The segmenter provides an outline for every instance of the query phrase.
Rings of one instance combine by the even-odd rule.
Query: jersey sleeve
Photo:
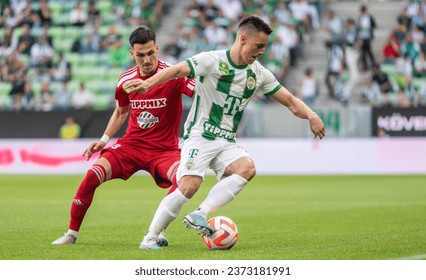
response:
[[[116,106],[119,107],[124,107],[128,105],[130,103],[128,95],[123,88],[123,83],[119,83],[116,88],[115,93],[115,98]]]
[[[277,80],[275,76],[267,69],[262,66],[261,69],[262,81],[258,90],[266,96],[270,96],[276,93],[282,86]]]
[[[183,86],[182,91],[182,93],[188,96],[188,97],[192,97],[195,92],[195,87],[196,79],[192,78],[184,78]]]
[[[215,61],[213,56],[207,52],[202,52],[187,59],[186,61],[188,64],[190,68],[191,72],[189,76],[191,78],[193,78],[197,76],[204,76],[212,72],[213,67],[214,65],[214,61]]]

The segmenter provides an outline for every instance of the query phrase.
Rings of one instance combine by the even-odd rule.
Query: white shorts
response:
[[[176,175],[178,182],[184,175],[194,175],[202,177],[204,179],[207,168],[211,168],[219,181],[222,177],[226,168],[233,162],[242,157],[251,157],[246,150],[236,144],[223,139],[211,140],[207,140],[200,136],[193,136],[183,142],[183,145],[181,151],[181,161]]]

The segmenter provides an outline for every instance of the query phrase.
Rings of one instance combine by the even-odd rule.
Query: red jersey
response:
[[[195,86],[195,79],[176,78],[153,88],[144,94],[134,92],[126,93],[122,86],[126,81],[139,78],[143,80],[147,79],[156,73],[170,66],[170,65],[159,60],[157,68],[151,76],[141,76],[139,68],[137,65],[122,73],[118,82],[115,93],[116,106],[122,107],[130,105],[130,115],[126,132],[124,136],[116,142],[125,142],[143,148],[147,148],[162,151],[175,150],[179,149],[179,143],[178,134],[182,112],[182,94],[192,97]]]

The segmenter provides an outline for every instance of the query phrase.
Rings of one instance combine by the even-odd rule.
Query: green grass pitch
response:
[[[139,249],[139,244],[148,227],[156,208],[166,191],[156,187],[150,176],[134,176],[126,182],[119,180],[109,181],[98,188],[92,205],[82,226],[77,245],[54,246],[49,243],[64,234],[68,226],[70,205],[82,176],[24,176],[2,175],[0,179],[0,260],[154,260],[158,259],[177,260],[205,259],[210,260],[250,260],[380,260],[414,258],[426,258],[426,176],[256,176],[232,203],[212,214],[228,216],[236,222],[239,230],[239,241],[230,251],[212,251],[207,249],[195,231],[183,228],[182,217],[193,210],[203,199],[216,180],[209,176],[197,194],[184,206],[179,216],[167,229],[170,246],[160,251],[145,251]]]

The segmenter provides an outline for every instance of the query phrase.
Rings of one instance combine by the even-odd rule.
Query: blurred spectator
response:
[[[401,88],[398,92],[397,97],[395,102],[394,107],[399,108],[409,108],[411,106],[410,102],[402,89]]]
[[[81,130],[80,125],[76,123],[72,117],[67,117],[65,120],[64,124],[62,124],[59,130],[58,136],[62,139],[67,139],[67,140],[79,138],[80,136]]]
[[[405,85],[402,89],[406,97],[410,104],[410,106],[414,106],[417,105],[417,88],[413,82],[411,75],[406,78],[406,82]]]
[[[287,7],[286,3],[283,1],[279,1],[277,8],[273,11],[275,17],[278,19],[281,24],[285,24],[285,23],[290,21],[292,17],[291,12]]]
[[[35,44],[31,47],[30,54],[30,60],[31,58],[30,66],[33,67],[50,68],[52,67],[52,63],[54,56],[54,52],[53,48],[49,45],[46,37],[45,36],[41,36]]]
[[[105,38],[107,46],[109,46],[113,44],[118,38],[120,36],[117,29],[118,28],[116,24],[112,24],[108,26],[108,31],[106,35],[105,34]]]
[[[284,71],[281,76],[284,76],[289,65],[289,51],[288,47],[283,44],[282,41],[281,37],[277,36],[273,41],[270,46],[268,52],[274,53],[274,58],[282,62],[281,63]]]
[[[31,33],[31,27],[29,23],[27,23],[22,26],[22,33],[19,37],[18,41],[19,45],[24,44],[23,48],[23,52],[28,55],[30,54],[30,50],[34,43],[35,43],[36,39]]]
[[[411,18],[417,13],[419,7],[418,0],[405,0],[404,7],[406,8],[407,14],[408,17]]]
[[[396,74],[396,78],[399,88],[403,88],[405,86],[407,77],[411,77],[413,72],[413,69],[411,59],[408,53],[404,53],[397,59],[395,64]]]
[[[46,25],[42,27],[42,34],[39,36],[43,36],[45,37],[48,44],[49,45],[53,48],[54,48],[53,41],[53,36],[50,35],[49,32],[50,29],[49,26]]]
[[[25,63],[19,59],[18,55],[19,54],[15,51],[5,58],[4,63],[1,64],[0,69],[0,80],[2,81],[9,82],[13,82],[18,79],[22,79],[27,70]]]
[[[343,97],[343,101],[347,101],[352,93],[353,89],[356,85],[360,79],[360,75],[358,67],[359,53],[359,47],[360,43],[357,34],[356,23],[352,18],[348,18],[345,23],[343,32],[345,35],[345,51],[344,51],[346,67],[349,73],[349,78],[344,87]]]
[[[71,104],[71,100],[72,94],[68,87],[68,82],[66,81],[62,81],[61,86],[57,92],[55,92],[56,102],[55,106],[55,110],[64,110],[62,111],[69,109],[69,108]]]
[[[409,28],[411,25],[411,19],[408,15],[407,12],[407,8],[403,8],[400,13],[397,17],[397,21],[401,26],[402,31],[407,32]]]
[[[344,41],[344,34],[343,34],[345,22],[343,18],[343,17],[336,15],[335,11],[332,9],[328,9],[326,12],[325,16],[324,23],[323,22],[324,29],[329,36],[329,38],[335,42],[340,42]]]
[[[373,16],[368,11],[367,7],[363,4],[360,8],[360,14],[358,18],[357,26],[359,31],[358,35],[361,40],[361,54],[360,52],[361,57],[363,70],[368,70],[369,68],[367,58],[370,60],[370,66],[376,65],[376,61],[373,53],[371,49],[372,40],[374,39],[374,30],[376,27],[376,22]]]
[[[45,112],[53,110],[53,109],[55,105],[55,101],[54,96],[50,88],[50,86],[49,82],[42,82],[41,85],[40,94],[37,99],[36,102],[36,110]]]
[[[41,22],[41,25],[46,26],[51,26],[52,24],[52,15],[48,4],[48,0],[40,0],[40,6],[37,12]]]
[[[71,11],[69,17],[70,24],[74,26],[83,26],[87,23],[88,19],[88,14],[84,9],[81,2],[76,2],[75,6],[74,7]]]
[[[141,0],[138,5],[135,5],[132,11],[132,15],[129,24],[132,25],[136,26],[141,25],[152,27],[150,24],[150,16],[153,15],[153,11],[148,0]]]
[[[180,61],[180,55],[182,51],[182,48],[178,45],[176,36],[173,36],[169,37],[169,40],[165,45],[163,49],[163,60],[171,64],[175,64]]]
[[[419,106],[424,107],[426,107],[426,79],[424,79],[424,81],[422,83],[421,87],[419,91]]]
[[[387,74],[381,70],[380,65],[375,65],[373,68],[372,77],[372,81],[376,83],[379,87],[381,93],[385,95],[386,95],[392,92],[393,90],[392,85],[389,79]]]
[[[0,47],[0,60],[3,59],[11,54],[17,49],[18,45],[18,41],[14,35],[13,36],[14,30],[12,27],[6,27],[3,34],[2,43]]]
[[[284,25],[280,26],[276,32],[277,32],[277,37],[280,37],[280,40],[284,46],[288,49],[289,55],[290,66],[296,66],[299,55],[299,49],[298,51],[299,43],[299,37],[296,31],[296,27],[294,23],[292,22],[288,22]]]
[[[370,106],[380,108],[378,107],[382,107],[383,101],[381,92],[377,83],[373,81],[369,76],[366,80],[363,92],[364,97],[365,97],[370,105]]]
[[[384,128],[378,128],[377,133],[377,137],[384,138],[390,137],[390,136]]]
[[[93,26],[102,24],[102,20],[100,11],[99,10],[96,6],[96,2],[95,0],[91,0],[89,3],[88,10],[88,23]]]
[[[413,71],[414,69],[414,75],[417,77],[426,77],[426,53],[422,51],[419,56],[414,62],[414,66]]]
[[[11,98],[14,110],[20,110],[21,104],[21,99],[24,92],[25,91],[24,86],[26,82],[27,78],[27,75],[25,71],[22,75],[16,77],[12,82],[12,87],[9,93],[10,98]]]
[[[406,31],[400,23],[396,23],[396,24],[393,30],[392,31],[392,35],[393,37],[398,43],[400,45],[403,43],[406,37],[407,32]]]
[[[10,5],[10,4],[7,3],[3,8],[2,11],[2,25],[5,27],[15,27],[19,22],[18,16],[17,15],[13,10]]]
[[[59,81],[70,81],[72,76],[72,66],[70,62],[65,59],[63,52],[59,52],[58,55],[58,59],[54,64],[53,70],[53,74],[54,80]]]
[[[110,46],[108,51],[109,57],[109,62],[112,67],[118,67],[125,68],[129,62],[129,47],[126,45],[124,45],[121,36],[118,36],[117,40]]]
[[[283,60],[276,57],[274,52],[268,52],[267,55],[267,59],[264,65],[265,65],[265,67],[271,71],[277,79],[278,80],[282,80],[284,77],[286,68],[286,64],[283,63]]]
[[[399,44],[392,34],[390,34],[387,40],[387,41],[383,47],[382,53],[383,55],[383,63],[388,64],[395,64],[395,60],[399,57],[400,51],[400,46]]]
[[[421,3],[418,8],[418,12],[414,15],[412,16],[411,21],[411,26],[418,26],[419,28],[420,29],[424,31],[425,29],[424,30],[426,19],[426,14],[424,8],[426,8],[426,5],[422,5]],[[423,2],[423,4],[426,4],[426,2]]]
[[[20,15],[20,19],[17,26],[22,26],[24,24],[28,24],[28,22],[31,26],[33,23],[32,15],[33,11],[30,5],[27,5],[27,6],[24,10]]]
[[[24,91],[21,100],[21,106],[22,110],[28,111],[32,111],[35,110],[35,97],[32,85],[29,81],[26,81],[24,87]]]
[[[289,9],[292,13],[294,19],[295,19],[304,27],[303,29],[305,32],[309,31],[311,26],[310,15],[311,11],[310,7],[306,1],[304,0],[291,0],[289,4]]]
[[[315,100],[318,94],[318,90],[317,81],[316,79],[312,68],[309,67],[305,69],[304,74],[300,79],[298,82],[296,91],[296,95],[301,99],[309,106],[311,107],[315,105]]]
[[[222,7],[225,17],[229,18],[232,21],[237,22],[240,18],[242,14],[243,10],[243,6],[239,0],[224,0],[220,7]]]
[[[230,43],[228,33],[224,28],[217,25],[215,21],[211,21],[204,30],[204,35],[207,40],[208,44],[210,44],[214,46],[214,48],[221,48],[229,46]]]
[[[341,46],[330,41],[326,41],[325,44],[327,51],[328,62],[326,75],[325,80],[328,91],[329,97],[334,98],[340,98],[341,93],[335,91],[336,84],[337,84],[339,79],[341,79],[341,75],[344,67],[344,54],[343,50]]]
[[[99,25],[95,25],[90,28],[92,29],[89,34],[85,37],[82,43],[81,50],[82,53],[98,53],[105,52],[108,46],[106,41],[103,35],[99,32],[100,27]]]
[[[412,39],[414,44],[420,45],[422,42],[425,36],[423,30],[421,30],[419,26],[415,25],[416,26],[413,26],[410,32]]]
[[[95,97],[93,93],[86,89],[85,83],[81,82],[79,88],[76,92],[73,93],[71,100],[72,107],[76,109],[80,109],[91,108],[95,101]]]
[[[415,61],[415,59],[419,56],[421,49],[420,44],[416,43],[413,41],[411,33],[407,33],[406,39],[405,40],[402,44],[400,50],[401,53],[404,54],[408,54],[408,55],[411,60],[411,62]]]

